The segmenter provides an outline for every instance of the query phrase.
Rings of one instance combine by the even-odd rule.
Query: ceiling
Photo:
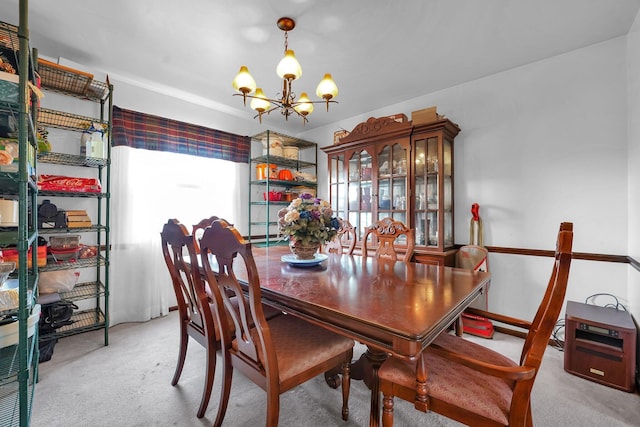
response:
[[[395,0],[191,0],[187,1],[161,0],[30,0],[29,5],[30,42],[43,56],[66,59],[131,83],[154,87],[208,107],[252,120],[253,110],[243,106],[241,97],[232,97],[231,82],[241,65],[246,65],[266,94],[273,97],[281,90],[281,82],[274,71],[283,54],[284,35],[275,25],[279,17],[288,16],[296,19],[296,28],[289,33],[289,48],[294,50],[303,70],[303,76],[292,85],[295,92],[306,91],[315,100],[315,88],[324,73],[331,72],[341,92],[327,114],[323,105],[317,105],[306,126],[295,116],[285,125],[294,134],[492,74],[627,34],[640,7],[640,0]],[[18,24],[18,0],[1,0],[0,21]],[[281,128],[284,117],[274,112],[263,120],[266,128],[272,123]]]

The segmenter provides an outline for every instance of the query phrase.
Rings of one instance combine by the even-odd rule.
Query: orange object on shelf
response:
[[[16,263],[16,268],[18,268],[18,253],[17,249],[13,248],[5,248],[1,250],[2,256],[5,262],[12,261]],[[37,264],[39,268],[47,265],[47,245],[38,246],[37,254],[38,258]],[[31,267],[32,263],[32,251],[29,247],[28,258],[28,266]]]
[[[267,179],[269,175],[269,173],[267,173],[267,167],[271,170],[275,170],[278,166],[274,164],[269,164],[259,163],[261,164],[256,164],[256,179],[259,180]]]
[[[283,169],[279,171],[278,175],[278,179],[281,180],[294,180],[293,175],[291,171],[287,169]]]

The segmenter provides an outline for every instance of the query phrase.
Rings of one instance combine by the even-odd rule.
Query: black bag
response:
[[[46,336],[52,334],[60,327],[73,324],[71,318],[73,314],[73,310],[79,308],[73,302],[65,300],[61,300],[56,302],[42,305],[41,310],[41,315],[39,325],[39,332],[40,338],[38,343],[39,347],[39,363],[45,362],[51,359],[53,354],[54,348],[59,339]]]
[[[39,340],[39,363],[45,362],[51,359],[53,354],[54,348],[59,339],[55,338],[51,338],[49,339]]]
[[[73,310],[79,307],[72,302],[67,300],[62,300],[49,304],[42,305],[39,329],[40,335],[44,335],[55,332],[55,330],[61,327],[73,324],[71,318],[73,314]]]

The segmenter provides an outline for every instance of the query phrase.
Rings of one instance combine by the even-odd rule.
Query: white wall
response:
[[[462,130],[455,141],[455,243],[467,244],[471,203],[478,202],[484,225],[486,245],[553,250],[559,222],[574,221],[574,251],[626,255],[628,250],[629,183],[628,178],[626,36],[613,40],[534,63],[341,121],[330,127],[307,132],[304,137],[329,146],[334,131],[342,127],[349,130],[368,117],[404,113],[435,105],[439,112],[459,124]],[[492,287],[489,295],[490,307],[515,316],[532,317],[546,285],[551,268],[551,259],[510,255],[491,254]],[[626,264],[574,261],[567,299],[580,301],[597,292],[613,293],[625,304],[630,304]],[[325,184],[319,194],[327,194]]]
[[[623,37],[521,67],[337,122],[331,126],[307,132],[299,136],[316,141],[322,146],[331,144],[334,131],[341,128],[349,130],[366,118],[413,111],[433,105],[462,128],[455,145],[455,243],[467,244],[471,203],[479,203],[484,224],[486,245],[552,250],[559,222],[567,220],[575,223],[574,251],[632,256],[640,260],[640,242],[638,238],[640,202],[630,183],[639,182],[637,166],[640,155],[640,124],[631,119],[640,113],[639,78],[640,62],[637,18],[633,32]],[[254,134],[262,130],[257,122],[214,110],[217,106],[172,93],[170,88],[139,88],[116,76],[109,76],[115,87],[114,103],[123,107],[245,135]],[[493,276],[489,308],[520,317],[531,317],[546,285],[551,265],[551,259],[492,253],[489,259]],[[581,302],[588,296],[599,292],[612,293],[638,314],[639,273],[624,264],[582,261],[574,261],[567,298]],[[326,156],[320,151],[319,195],[326,196]],[[242,231],[247,218],[237,218],[236,223]],[[246,194],[237,203],[246,206]]]
[[[628,36],[627,48],[628,62],[627,72],[628,82],[628,169],[629,227],[628,231],[629,235],[628,255],[640,262],[640,192],[638,188],[640,181],[640,63],[640,12],[638,12],[634,23]],[[640,272],[629,266],[629,274],[628,287],[629,297],[635,318],[640,320]]]

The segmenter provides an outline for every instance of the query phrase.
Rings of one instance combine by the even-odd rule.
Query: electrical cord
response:
[[[610,303],[603,305],[603,307],[610,308],[614,308],[618,310],[628,311],[624,305],[620,303],[618,298],[615,295],[607,293],[597,293],[590,296],[585,299],[585,304],[590,304],[595,305],[595,298],[601,296],[611,297],[615,302],[616,304]]]
[[[564,319],[562,319],[557,321],[552,334],[553,348],[559,351],[564,352],[564,330],[565,326]],[[561,334],[562,340],[560,337]]]

